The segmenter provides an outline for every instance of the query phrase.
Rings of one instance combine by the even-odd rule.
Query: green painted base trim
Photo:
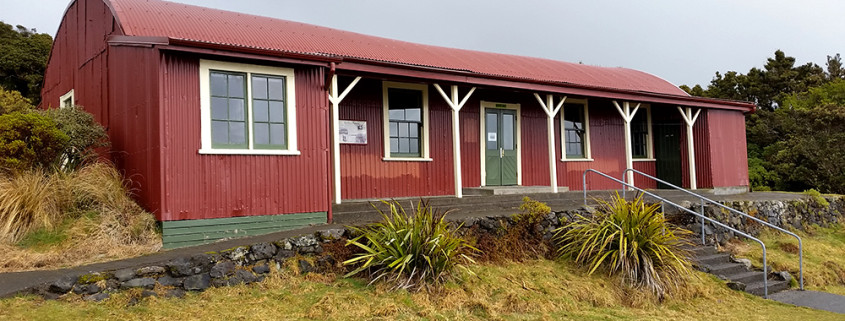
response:
[[[266,234],[279,231],[295,229],[317,224],[325,224],[327,220],[327,212],[316,212],[312,213],[303,213],[225,218],[173,221],[162,221],[162,229],[163,247],[169,249],[210,243],[225,238],[233,238]]]

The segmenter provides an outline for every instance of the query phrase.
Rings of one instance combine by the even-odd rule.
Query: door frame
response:
[[[521,130],[521,109],[520,104],[493,102],[481,100],[480,105],[480,112],[479,116],[480,128],[479,132],[480,138],[479,144],[480,148],[480,157],[479,161],[480,167],[480,186],[486,186],[486,165],[485,161],[486,157],[486,132],[485,109],[507,109],[516,111],[516,117],[515,138],[517,158],[517,186],[522,186],[522,175]]]

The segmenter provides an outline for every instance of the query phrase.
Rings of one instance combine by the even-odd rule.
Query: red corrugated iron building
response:
[[[72,103],[82,106],[107,128],[112,144],[109,156],[134,184],[139,201],[163,223],[166,246],[178,246],[245,233],[254,234],[331,220],[331,205],[345,200],[416,196],[461,195],[462,189],[493,185],[558,186],[580,190],[582,172],[591,168],[619,177],[628,166],[690,188],[748,188],[744,114],[755,110],[752,103],[691,97],[677,87],[653,75],[629,69],[597,67],[536,58],[445,48],[393,40],[300,23],[155,0],[76,0],[69,5],[56,36],[44,81],[42,108]],[[695,167],[689,165],[688,132],[692,133]],[[589,189],[617,188],[610,182],[595,181]],[[656,188],[652,182],[635,180],[641,186]],[[694,123],[689,132],[682,113]]]

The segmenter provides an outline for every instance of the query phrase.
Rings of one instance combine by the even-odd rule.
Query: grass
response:
[[[113,166],[98,162],[69,173],[34,170],[10,176],[0,176],[0,252],[5,253],[0,258],[0,272],[60,268],[136,256],[157,251],[162,246],[154,217],[139,207],[131,198],[125,181]]]
[[[257,285],[216,288],[200,293],[191,293],[184,299],[148,298],[135,305],[129,305],[131,299],[140,295],[134,291],[123,292],[102,303],[83,302],[77,295],[69,295],[57,301],[47,301],[31,297],[20,297],[0,300],[0,319],[7,320],[198,320],[221,319],[258,320],[421,320],[709,320],[713,319],[736,320],[841,320],[841,315],[785,305],[729,290],[718,279],[702,274],[675,296],[658,305],[649,293],[619,286],[619,280],[590,275],[566,261],[533,260],[522,263],[510,263],[498,265],[472,265],[477,274],[458,282],[448,282],[442,289],[434,291],[388,291],[386,286],[367,287],[365,279],[333,279],[315,275],[297,276],[290,272],[275,273]]]
[[[826,291],[845,295],[845,225],[834,225],[829,227],[810,226],[804,231],[793,231],[802,238],[804,252],[803,256],[805,288]],[[787,270],[797,279],[799,270],[798,243],[794,237],[769,230],[764,230],[759,237],[767,246],[767,262],[777,271]],[[762,251],[757,243],[735,241],[728,244],[725,248],[737,256],[751,259],[758,266],[762,266]]]

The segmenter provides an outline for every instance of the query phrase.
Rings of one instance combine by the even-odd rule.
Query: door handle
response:
[[[500,158],[503,158],[503,148],[500,147]]]

